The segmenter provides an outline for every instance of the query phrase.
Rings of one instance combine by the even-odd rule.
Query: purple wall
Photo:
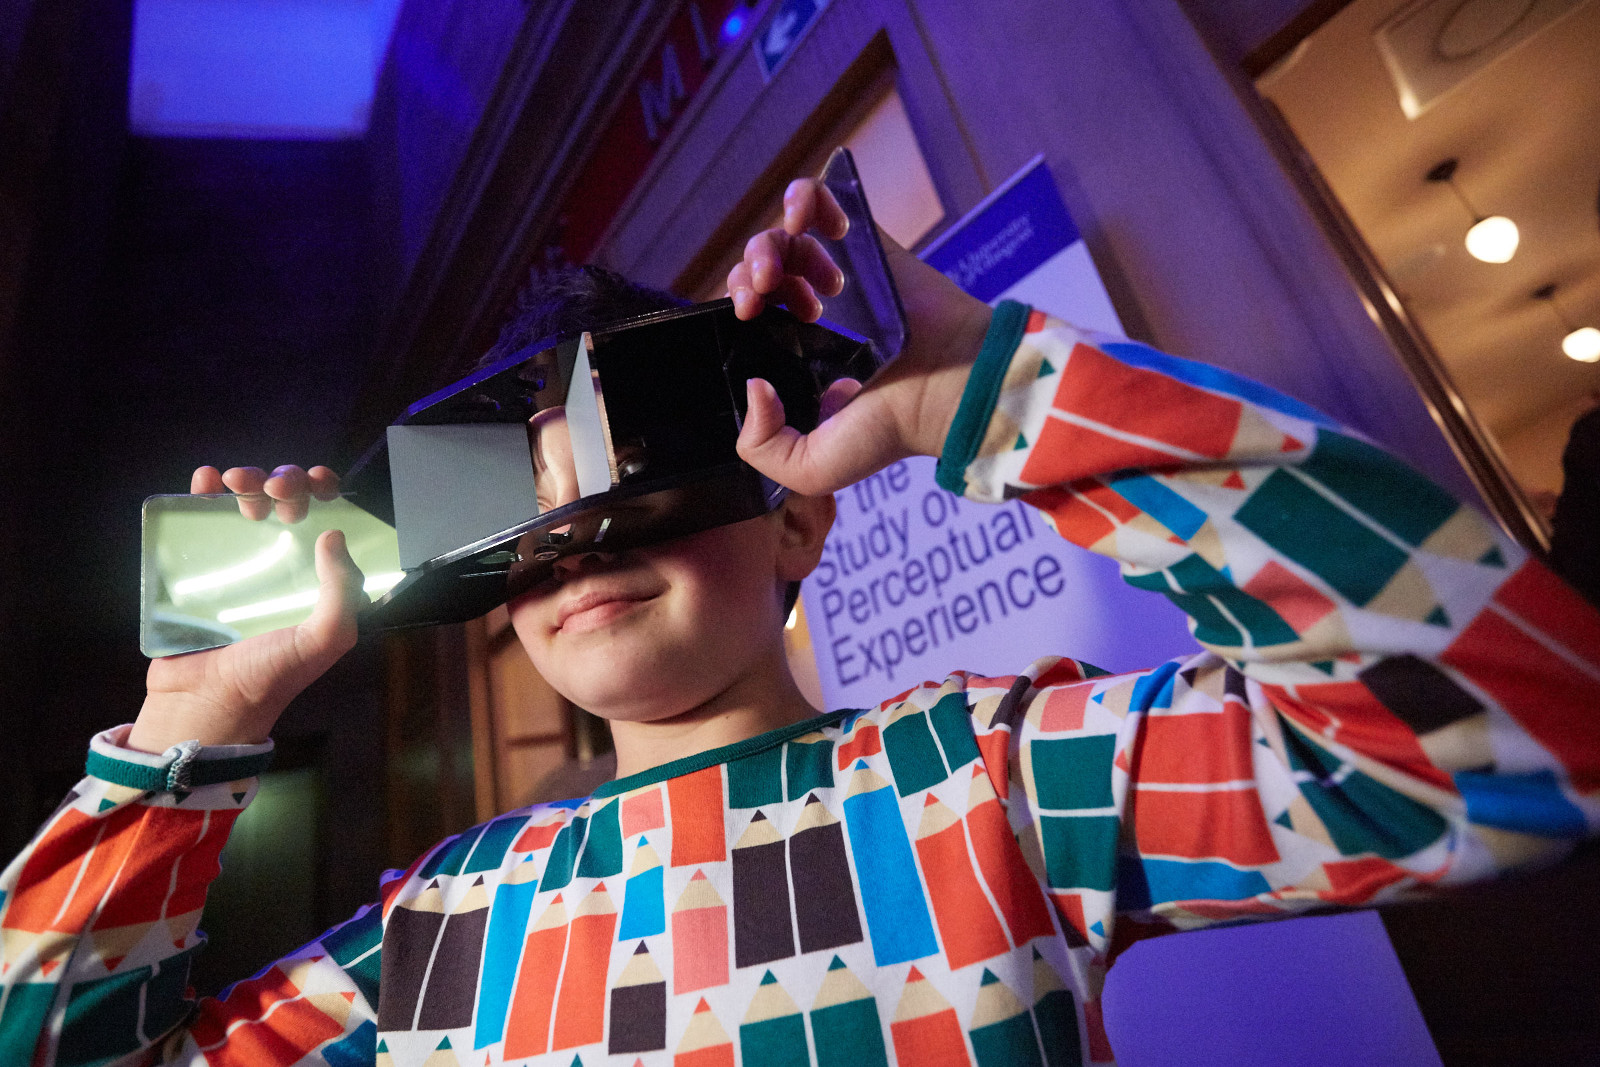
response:
[[[1138,943],[1118,960],[1104,991],[1105,1020],[1121,1067],[1376,1067],[1428,1067],[1441,1063],[1396,956],[1385,940],[1381,919],[1370,911],[1195,932]]]
[[[380,210],[379,220],[400,278],[415,265],[502,73],[508,55],[530,6],[522,0],[408,0],[400,7],[373,103],[368,139],[373,151],[374,190]]]

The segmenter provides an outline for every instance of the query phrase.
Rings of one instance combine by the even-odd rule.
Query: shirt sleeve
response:
[[[1414,886],[1456,883],[1559,857],[1600,821],[1600,615],[1475,511],[1382,450],[1304,405],[1235,374],[1084,332],[1018,304],[1001,305],[939,462],[940,484],[983,502],[1020,497],[1040,509],[1066,540],[1118,560],[1126,582],[1165,596],[1188,614],[1200,654],[1115,678],[1066,660],[1037,662],[975,726],[1011,732],[1012,818],[1063,916],[1117,912],[1157,930],[1383,900]]]
[[[189,742],[158,756],[121,748],[130,727],[122,726],[94,738],[85,776],[23,852],[0,875],[0,1063],[32,1063],[35,1067],[114,1062],[294,1063],[315,1050],[329,1063],[371,1062],[382,911],[374,907],[216,999],[198,1000],[189,985],[190,964],[206,940],[198,927],[208,886],[220,871],[219,857],[234,822],[255,794],[257,776],[266,766],[272,745],[203,747]],[[339,1059],[364,1044],[365,1057]]]

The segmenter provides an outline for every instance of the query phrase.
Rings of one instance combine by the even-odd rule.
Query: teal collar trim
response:
[[[1027,305],[1006,299],[997,305],[980,351],[969,374],[968,380],[936,467],[936,481],[943,488],[958,495],[965,492],[965,470],[976,457],[998,399],[1006,370],[1023,336],[1032,309]]]
[[[735,760],[836,723],[854,713],[855,709],[843,709],[792,724],[731,744],[669,762],[648,770],[602,784],[591,796],[595,799],[602,799]]]

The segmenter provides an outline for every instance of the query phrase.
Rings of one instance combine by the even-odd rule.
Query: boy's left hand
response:
[[[864,385],[846,380],[835,384],[823,397],[824,421],[808,435],[785,425],[782,406],[770,384],[755,378],[748,385],[748,411],[738,444],[740,456],[764,474],[792,490],[811,495],[834,492],[910,455],[938,455],[989,325],[990,309],[879,232],[908,320],[908,340],[901,353]],[[849,223],[831,193],[816,179],[798,179],[785,192],[783,225],[750,238],[742,261],[729,272],[728,289],[740,319],[754,318],[768,302],[782,303],[799,318],[815,322],[823,309],[818,294],[831,297],[840,291],[845,280],[812,231],[834,240],[843,237]]]
[[[330,531],[320,536],[314,550],[320,594],[310,617],[300,625],[266,632],[225,646],[151,660],[147,675],[147,698],[125,743],[131,748],[155,754],[190,738],[211,745],[264,742],[288,703],[356,643],[358,610],[367,602],[361,574],[348,553],[342,533]],[[284,465],[269,473],[254,467],[231,468],[224,473],[209,465],[195,470],[190,489],[195,494],[235,493],[242,514],[259,522],[275,512],[282,522],[295,523],[305,519],[312,497],[329,500],[338,497],[338,477],[330,468]]]
[[[233,467],[222,473],[214,466],[198,467],[191,479],[190,494],[218,494],[234,492],[242,515],[259,522],[275,512],[282,523],[298,523],[307,518],[311,497],[321,501],[335,500],[339,495],[339,476],[327,466],[314,466],[308,471],[294,465],[278,466],[270,475],[258,467]]]

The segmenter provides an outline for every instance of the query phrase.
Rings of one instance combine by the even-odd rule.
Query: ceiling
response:
[[[1554,282],[1558,307],[1576,325],[1600,325],[1600,2],[1585,0],[1438,98],[1415,120],[1407,120],[1374,32],[1399,10],[1427,6],[1409,0],[1354,0],[1258,81],[1260,89],[1281,108],[1443,360],[1460,392],[1504,452],[1511,470],[1528,491],[1559,488],[1559,454],[1570,424],[1600,387],[1600,364],[1578,364],[1561,353],[1562,326],[1551,309],[1531,296],[1536,289]],[[1522,231],[1516,257],[1504,265],[1482,263],[1468,255],[1462,239],[1473,219],[1449,187],[1424,180],[1429,169],[1449,156],[1460,159],[1455,184],[1480,213],[1509,215]],[[1507,24],[1547,0],[1430,0],[1445,14],[1476,14],[1483,24]]]

